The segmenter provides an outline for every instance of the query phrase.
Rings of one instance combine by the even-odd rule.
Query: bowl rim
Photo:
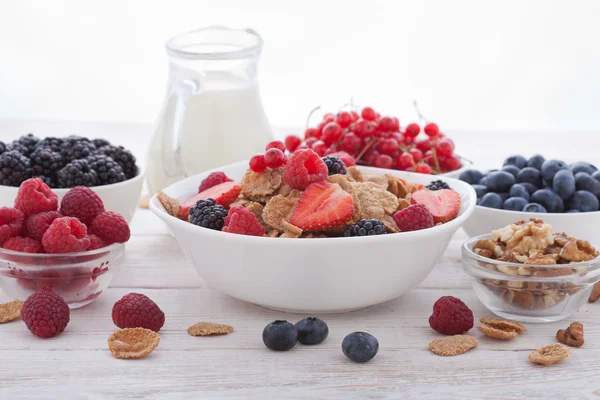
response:
[[[214,237],[229,237],[229,240],[257,243],[292,243],[296,242],[303,245],[320,246],[330,244],[334,241],[351,244],[357,241],[368,243],[369,240],[390,241],[411,237],[411,238],[434,237],[435,233],[453,229],[458,230],[463,222],[467,220],[474,210],[476,201],[476,194],[474,189],[468,184],[457,179],[437,174],[434,179],[440,178],[450,184],[455,183],[464,186],[468,194],[467,199],[471,200],[466,206],[465,210],[453,220],[444,224],[421,230],[382,235],[355,237],[332,237],[322,238],[328,240],[299,240],[295,238],[275,238],[242,235],[207,229],[197,230],[202,234]],[[183,228],[192,228],[191,224],[168,214],[158,199],[158,192],[150,198],[149,207],[152,212],[167,223],[174,223]],[[182,186],[189,182],[194,180],[198,181],[200,176],[205,176],[212,172],[244,164],[248,161],[240,161],[197,174],[184,179],[166,187],[162,192],[168,192],[172,187]],[[415,176],[422,177],[427,175],[409,172],[362,166],[356,166],[363,171],[371,171],[383,174],[388,173],[396,174],[400,172],[408,177]]]
[[[0,261],[6,261],[3,256],[11,256],[26,257],[30,259],[56,259],[64,257],[74,258],[75,257],[83,257],[92,256],[105,253],[109,253],[121,247],[125,247],[126,243],[113,243],[113,244],[94,250],[81,252],[63,253],[32,253],[20,252],[2,248],[0,248]]]
[[[542,218],[547,215],[556,216],[575,218],[584,218],[584,216],[596,215],[600,214],[600,210],[587,212],[571,213],[564,212],[562,213],[535,213],[531,212],[519,211],[507,210],[481,206],[482,205],[476,205],[476,209],[480,210],[484,210],[497,213],[502,213],[518,215],[529,216],[534,215],[538,215]]]
[[[504,261],[500,261],[493,259],[484,257],[479,255],[473,251],[470,245],[479,240],[484,239],[491,239],[491,234],[483,234],[481,235],[475,236],[465,240],[461,246],[463,257],[467,256],[475,260],[484,262],[488,264],[512,267],[532,267],[538,269],[549,269],[569,268],[588,267],[600,263],[600,255],[591,260],[581,262],[566,264],[562,264],[542,265],[534,264],[516,263]],[[482,265],[477,268],[486,269]],[[561,278],[561,276],[551,277],[550,278]],[[524,279],[529,278],[526,276],[521,277]],[[594,248],[598,249],[598,247],[593,244]],[[538,277],[541,278],[548,278],[550,277]]]

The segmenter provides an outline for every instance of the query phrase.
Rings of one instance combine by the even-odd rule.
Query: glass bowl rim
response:
[[[67,253],[31,253],[21,252],[0,248],[0,260],[7,261],[3,256],[8,256],[27,257],[31,259],[58,259],[64,257],[76,258],[92,256],[105,253],[109,253],[120,248],[124,248],[126,243],[112,243],[114,244],[90,251]]]

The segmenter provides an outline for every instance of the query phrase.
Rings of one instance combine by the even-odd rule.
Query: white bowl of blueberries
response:
[[[459,179],[471,184],[477,193],[478,201],[473,213],[463,226],[469,237],[487,233],[500,226],[505,226],[516,221],[533,218],[539,218],[552,225],[555,231],[567,232],[571,235],[584,238],[594,243],[600,242],[600,230],[596,229],[600,222],[600,172],[594,165],[582,161],[569,164],[559,160],[546,160],[542,155],[535,155],[528,159],[520,155],[507,157],[501,170],[493,170],[483,173],[473,169],[462,172]]]

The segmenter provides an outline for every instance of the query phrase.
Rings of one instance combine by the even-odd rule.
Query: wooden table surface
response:
[[[429,327],[428,320],[433,303],[443,295],[459,296],[473,311],[476,317],[492,316],[477,299],[460,263],[460,244],[467,238],[462,230],[456,234],[434,271],[420,286],[401,298],[360,311],[323,317],[330,327],[330,335],[322,345],[310,347],[298,345],[289,352],[277,353],[264,348],[261,336],[263,326],[275,319],[298,320],[306,316],[279,313],[239,301],[213,290],[200,278],[162,222],[149,211],[139,209],[131,225],[132,237],[127,246],[126,258],[108,290],[90,306],[71,312],[71,321],[64,333],[52,339],[43,340],[31,335],[21,320],[0,325],[0,399],[29,398],[65,398],[88,399],[115,398],[181,398],[364,399],[442,398],[459,399],[575,398],[595,399],[600,397],[600,304],[587,304],[567,321],[547,324],[528,324],[529,331],[513,341],[502,342],[487,338],[475,329],[470,332],[480,341],[477,348],[458,357],[440,357],[428,351],[428,342],[440,336]],[[108,350],[106,340],[115,329],[110,316],[113,303],[129,292],[141,292],[152,298],[166,314],[160,345],[150,356],[139,360],[116,360]],[[76,133],[115,139],[132,148],[143,160],[150,127],[133,125],[0,121],[0,141],[31,130],[39,135]],[[556,331],[574,320],[584,322],[586,344],[560,363],[547,367],[530,364],[527,357],[531,350],[553,342]],[[345,335],[356,330],[368,331],[378,338],[381,347],[375,359],[365,364],[352,364],[341,352],[341,341]],[[498,149],[490,138],[478,142],[479,133],[464,133],[460,146],[481,163],[499,162],[506,154],[520,151],[508,145],[487,157],[481,154],[481,146]],[[566,152],[563,158],[571,161],[578,158],[594,161],[593,148],[600,143],[597,135],[579,133],[588,143],[579,147],[585,156],[566,147],[544,143],[539,152]],[[235,333],[220,337],[190,337],[185,330],[198,321],[212,321],[234,325]],[[0,302],[11,300],[0,291]],[[516,141],[522,134],[512,133]]]

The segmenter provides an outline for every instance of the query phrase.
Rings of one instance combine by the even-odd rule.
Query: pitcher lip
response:
[[[254,29],[233,29],[223,26],[210,26],[179,34],[173,37],[166,42],[165,46],[168,54],[173,57],[189,59],[204,59],[209,60],[232,59],[250,58],[258,56],[260,53],[264,42],[261,36]],[[209,32],[212,31],[224,31],[244,33],[254,37],[255,44],[229,51],[212,51],[208,52],[198,51],[191,51],[183,49],[177,42],[180,39],[198,33]],[[207,43],[208,44],[217,44],[215,43]]]

